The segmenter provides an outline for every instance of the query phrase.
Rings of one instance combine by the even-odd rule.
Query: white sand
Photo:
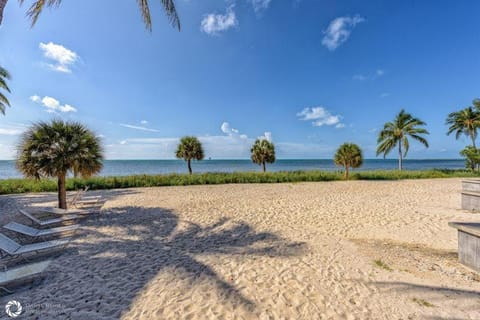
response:
[[[457,232],[446,224],[450,221],[480,221],[480,216],[460,210],[460,179],[441,180],[381,181],[362,181],[260,185],[230,185],[153,188],[101,191],[108,199],[101,215],[83,222],[85,229],[64,254],[54,260],[44,281],[18,293],[0,298],[0,305],[13,298],[26,305],[24,318],[53,319],[423,319],[480,319],[480,276],[456,262]],[[0,197],[0,209],[6,214],[17,204],[37,203],[55,195]],[[375,265],[374,260],[381,260],[385,268]]]

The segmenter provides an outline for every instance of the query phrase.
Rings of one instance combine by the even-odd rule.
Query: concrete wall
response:
[[[458,244],[459,258],[459,262],[473,269],[478,272],[480,272],[480,237],[476,236],[470,234],[459,230],[458,233]]]

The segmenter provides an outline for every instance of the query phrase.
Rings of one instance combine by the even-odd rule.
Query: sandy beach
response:
[[[480,215],[460,210],[461,179],[323,182],[319,183],[225,185],[128,189],[90,192],[108,198],[101,213],[82,221],[82,230],[75,237],[67,251],[55,258],[42,282],[0,298],[0,306],[13,298],[26,306],[23,319],[480,319],[480,276],[457,262],[457,233],[446,224],[450,221],[480,221]],[[15,214],[15,207],[55,204],[55,194],[23,194],[0,197],[1,222],[9,221]]]

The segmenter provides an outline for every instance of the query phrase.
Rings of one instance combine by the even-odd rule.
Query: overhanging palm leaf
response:
[[[379,134],[378,140],[377,155],[383,154],[384,158],[389,153],[398,145],[399,161],[399,169],[402,170],[402,159],[407,156],[410,145],[408,138],[409,137],[419,142],[428,148],[428,141],[420,135],[426,135],[430,133],[426,129],[420,127],[426,125],[426,123],[419,119],[412,116],[411,114],[407,113],[402,109],[393,122],[386,122],[383,129]]]
[[[45,6],[50,7],[56,7],[61,4],[62,0],[35,0],[27,11],[27,16],[31,19],[32,27],[34,26],[38,19]],[[174,0],[161,0],[162,5],[166,14],[170,24],[179,30],[181,29],[180,20],[175,7]],[[150,12],[149,7],[148,0],[137,0],[146,27],[150,32],[152,29],[152,25]],[[0,0],[0,24],[1,24],[3,16],[4,9],[8,1],[9,0]],[[19,0],[21,6],[25,0]]]
[[[9,72],[5,69],[2,67],[0,67],[0,89],[2,89],[10,93],[10,90],[5,80],[9,80],[11,78]],[[2,92],[0,92],[0,112],[5,115],[5,110],[7,106],[10,106],[10,102]]]

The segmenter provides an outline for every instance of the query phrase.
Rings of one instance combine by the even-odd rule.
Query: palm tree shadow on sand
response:
[[[212,225],[204,226],[180,220],[174,212],[160,208],[121,207],[113,209],[86,222],[86,230],[84,235],[79,236],[69,251],[54,261],[51,272],[39,287],[21,293],[18,299],[33,304],[49,303],[61,306],[61,310],[56,310],[56,316],[63,316],[68,318],[85,317],[94,317],[98,319],[117,319],[127,314],[145,289],[155,277],[163,272],[174,272],[174,277],[180,275],[178,281],[187,282],[192,288],[198,280],[207,281],[217,290],[216,294],[225,303],[229,303],[247,312],[254,312],[256,303],[245,296],[232,284],[225,280],[209,266],[201,262],[196,256],[212,254],[216,255],[241,256],[252,255],[273,257],[299,255],[305,250],[305,243],[294,243],[268,232],[257,232],[246,223],[234,223],[226,219],[221,219]],[[43,310],[26,310],[33,316],[50,316],[48,308]],[[48,300],[38,301],[48,297],[34,291],[51,292]],[[111,231],[115,229],[115,237]],[[77,294],[72,294],[73,289]]]

